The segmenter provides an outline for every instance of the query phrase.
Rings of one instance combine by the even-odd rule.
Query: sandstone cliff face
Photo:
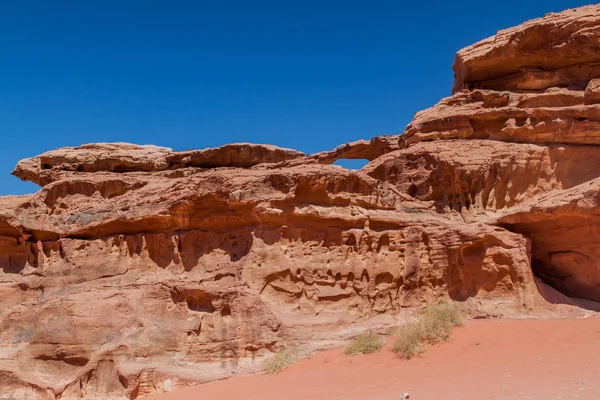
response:
[[[596,36],[600,25],[600,8],[594,6],[552,15],[506,31],[459,52],[455,65],[455,95],[418,114],[403,134],[349,143],[330,151],[310,155],[266,145],[234,144],[212,149],[175,152],[167,148],[116,143],[58,149],[20,162],[12,173],[43,186],[35,195],[0,198],[0,376],[1,398],[38,399],[73,398],[136,398],[192,382],[201,382],[257,370],[262,360],[284,345],[297,345],[306,351],[333,346],[363,330],[383,328],[410,320],[427,303],[448,299],[461,302],[469,316],[545,317],[584,314],[600,300],[599,226],[600,138],[596,124],[600,121]],[[361,171],[353,171],[330,165],[340,158],[359,158],[371,161]]]

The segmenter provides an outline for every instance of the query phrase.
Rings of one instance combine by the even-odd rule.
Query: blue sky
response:
[[[451,67],[456,51],[499,30],[545,14],[586,4],[579,1],[415,1],[243,1],[113,0],[40,1],[0,1],[0,130],[2,141],[0,160],[0,195],[34,192],[38,188],[9,175],[17,161],[54,148],[85,143],[119,141],[167,146],[179,150],[210,147],[238,141],[274,144],[307,152],[326,150],[351,140],[401,132],[416,112],[449,95],[453,79]]]

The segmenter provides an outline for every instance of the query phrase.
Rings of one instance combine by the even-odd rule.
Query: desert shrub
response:
[[[455,303],[450,304],[444,303],[445,304],[434,305],[427,308],[422,315],[419,321],[403,326],[397,328],[395,333],[396,337],[392,350],[403,358],[409,359],[423,352],[425,342],[433,344],[448,340],[455,326],[462,326],[464,322],[459,308]]]
[[[421,354],[424,350],[424,336],[423,327],[420,322],[416,322],[399,327],[396,332],[396,338],[393,345],[392,350],[401,357],[407,360],[417,355]]]
[[[368,354],[373,353],[379,350],[385,343],[384,339],[380,336],[370,331],[357,336],[353,339],[348,346],[344,349],[344,354],[349,355],[364,354]]]
[[[284,348],[279,351],[271,358],[267,359],[263,362],[263,372],[267,374],[276,374],[286,369],[300,359],[298,350],[293,348],[289,349]]]
[[[454,326],[462,326],[463,320],[457,305],[444,303],[428,307],[424,312],[421,318],[421,322],[425,338],[429,343],[433,344],[448,340],[450,337]]]

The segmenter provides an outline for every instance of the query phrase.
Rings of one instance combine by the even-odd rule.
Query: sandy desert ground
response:
[[[410,400],[509,399],[600,399],[600,316],[581,319],[542,320],[495,320],[471,321],[464,327],[456,330],[450,342],[430,347],[422,357],[402,362],[387,349],[391,342],[377,354],[351,357],[343,355],[339,349],[320,353],[298,363],[280,374],[272,376],[259,375],[238,377],[151,397],[152,400],[233,399],[256,400],[337,400],[341,399],[370,400],[398,400],[403,392],[410,392]]]

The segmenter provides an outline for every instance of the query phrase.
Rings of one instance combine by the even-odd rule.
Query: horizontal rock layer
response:
[[[461,92],[443,100],[432,108],[419,112],[408,126],[402,138],[405,147],[418,142],[451,139],[486,139],[519,143],[550,144],[600,145],[600,104],[584,104],[585,96],[584,91],[576,91],[563,88],[553,88],[541,93],[515,93],[504,91],[477,90],[470,92]]]
[[[546,15],[544,18],[534,19],[516,27],[499,31],[495,36],[481,41],[458,52],[454,66],[455,77],[454,92],[458,92],[464,89],[483,88],[481,89],[538,90],[556,86],[575,86],[584,87],[590,79],[600,77],[600,56],[599,49],[600,29],[599,22],[600,6],[594,5]]]
[[[149,172],[172,170],[188,167],[204,168],[233,167],[247,168],[262,163],[276,163],[301,157],[305,154],[295,150],[280,148],[276,146],[241,143],[226,145],[216,148],[179,152],[175,152],[168,148],[147,145],[141,146],[125,143],[98,143],[53,150],[33,158],[21,160],[12,173],[23,180],[28,180],[43,186],[60,179],[71,176],[68,172],[132,172],[136,171]]]

